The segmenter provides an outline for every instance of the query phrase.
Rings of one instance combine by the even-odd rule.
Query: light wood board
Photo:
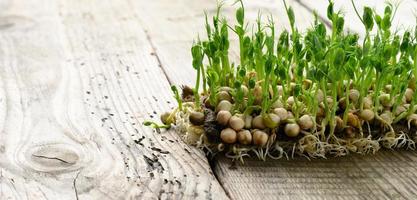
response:
[[[152,129],[142,126],[143,120],[155,118],[175,105],[166,77],[160,67],[146,34],[132,8],[129,1],[105,0],[63,0],[57,1],[18,0],[14,1],[2,1],[0,23],[0,199],[221,199],[227,199],[226,194],[214,177],[204,155],[199,151],[183,143],[174,131],[157,134]]]

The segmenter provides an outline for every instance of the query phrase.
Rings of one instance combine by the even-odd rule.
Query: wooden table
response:
[[[207,158],[201,151],[182,142],[174,131],[168,131],[158,134],[141,123],[148,119],[158,119],[158,115],[176,105],[169,88],[170,84],[193,84],[195,75],[191,65],[190,46],[198,33],[203,36],[204,9],[210,15],[215,12],[216,1],[193,0],[19,0],[3,0],[0,4],[0,199],[217,199],[417,199],[417,153],[410,151],[395,152],[384,151],[372,156],[355,156],[308,161],[299,157],[294,160],[262,161],[248,159],[244,165],[232,166],[230,160],[220,157],[212,161],[210,166]],[[327,0],[302,0],[288,2],[295,9],[298,27],[301,31],[312,23],[312,11],[316,10],[321,18],[325,20]],[[274,15],[278,28],[289,27],[281,1],[258,0],[245,2],[248,17],[254,20],[259,9]],[[417,7],[417,0],[403,0],[394,25],[407,27],[415,23],[413,12]],[[349,1],[337,1],[337,7],[343,7],[347,17],[346,26],[353,31],[362,30]],[[370,5],[381,11],[383,6],[380,0],[357,1],[358,5]],[[234,10],[229,3],[224,10],[226,17],[233,18]]]

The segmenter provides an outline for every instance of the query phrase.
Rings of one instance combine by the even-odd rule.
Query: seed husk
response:
[[[263,131],[259,130],[257,130],[253,132],[253,137],[252,135],[253,141],[253,143],[258,146],[263,147],[267,144],[269,136],[268,135],[268,134]]]
[[[373,120],[375,116],[374,112],[370,109],[363,109],[365,110],[361,111],[359,117],[360,115],[360,118],[368,122],[372,121]]]
[[[265,129],[266,127],[264,123],[263,119],[261,115],[257,115],[259,116],[254,117],[252,121],[252,128],[261,129]]]
[[[228,101],[227,100],[223,100],[219,102],[216,108],[216,112],[223,111],[221,110],[225,111],[229,111],[230,112],[232,108],[232,104]]]
[[[248,145],[252,143],[252,135],[249,130],[242,130],[237,133],[237,137],[240,144]]]
[[[245,123],[241,116],[237,116],[236,115],[232,116],[229,120],[229,126],[235,130],[235,131],[239,131],[244,128],[245,124]]]
[[[230,128],[227,128],[222,130],[220,135],[221,139],[224,143],[231,144],[235,143],[237,139],[237,135],[236,131]]]
[[[299,135],[300,131],[300,126],[298,124],[294,123],[288,123],[287,125],[286,123],[284,130],[285,134],[289,137],[295,137]]]
[[[189,118],[190,122],[194,125],[203,125],[204,123],[205,118],[204,114],[200,112],[195,112],[195,111],[190,113]]]
[[[282,121],[288,119],[288,112],[285,108],[279,107],[280,108],[275,108],[273,111],[275,114],[279,116],[279,117]]]
[[[230,112],[228,111],[223,110],[218,112],[216,120],[218,124],[225,126],[227,125],[229,121],[232,116]]]
[[[313,118],[309,115],[306,114],[304,115],[299,118],[298,123],[301,129],[306,130],[312,129],[314,125]]]

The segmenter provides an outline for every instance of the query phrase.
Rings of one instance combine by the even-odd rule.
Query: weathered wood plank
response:
[[[142,126],[143,120],[156,116],[174,105],[169,86],[156,58],[152,56],[153,50],[139,21],[128,1],[107,0],[103,1],[93,0],[89,1],[67,0],[53,1],[18,0],[1,3],[0,32],[0,155],[0,199],[203,199],[227,199],[225,193],[212,174],[206,159],[199,150],[188,146],[172,131],[156,134],[149,128]]]
[[[416,199],[417,195],[417,185],[415,182],[417,175],[415,165],[417,158],[417,153],[410,151],[403,151],[399,152],[389,151],[382,151],[372,156],[368,156],[352,155],[348,157],[314,160],[309,160],[299,157],[295,159],[287,160],[270,160],[263,162],[256,159],[247,159],[244,165],[232,165],[229,159],[223,157],[219,158],[219,164],[214,168],[215,172],[223,186],[227,188],[232,199],[344,199]]]
[[[415,152],[393,152],[385,151],[374,156],[358,156],[309,161],[299,158],[295,160],[284,160],[263,162],[256,159],[246,160],[245,165],[231,166],[230,160],[220,156],[215,162],[214,169],[218,179],[232,199],[363,199],[370,198],[391,199],[416,198],[415,188],[417,187],[414,181],[416,175],[413,165],[417,158]],[[191,43],[190,38],[194,38],[197,33],[203,35],[203,17],[201,10],[206,9],[212,12],[216,4],[199,1],[188,2],[178,0],[167,9],[168,5],[166,1],[161,0],[150,3],[138,13],[155,47],[157,54],[161,59],[162,65],[168,76],[174,84],[187,84],[192,85],[194,81],[194,73],[191,67],[191,58],[189,54]],[[271,1],[247,2],[251,15],[256,16],[257,9],[268,7],[274,10],[275,17],[281,25],[288,25],[286,16],[279,4]],[[297,20],[302,22],[299,28],[304,28],[310,24],[311,14],[300,5],[293,3],[297,16]],[[327,2],[312,2],[308,3],[324,7],[319,13],[325,12]],[[226,9],[226,16],[232,18],[234,13]]]

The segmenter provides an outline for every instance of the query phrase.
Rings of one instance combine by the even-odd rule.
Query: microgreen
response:
[[[205,12],[205,22],[206,38],[198,39],[191,48],[192,64],[197,74],[193,93],[192,112],[211,108],[219,119],[218,123],[205,130],[209,132],[221,126],[223,135],[215,141],[222,141],[229,153],[240,159],[242,155],[248,155],[248,151],[253,151],[261,158],[269,154],[270,147],[278,151],[305,153],[312,157],[324,157],[326,153],[344,155],[348,152],[368,153],[379,149],[379,144],[390,147],[395,146],[401,138],[411,138],[407,133],[396,131],[394,124],[401,126],[405,124],[417,126],[417,29],[407,30],[402,34],[396,31],[392,31],[393,19],[397,11],[397,6],[388,3],[381,13],[372,8],[365,6],[360,13],[353,0],[352,6],[363,27],[364,37],[360,39],[359,34],[346,31],[345,23],[348,19],[341,12],[335,9],[335,4],[330,0],[327,9],[327,18],[332,23],[329,31],[315,12],[312,27],[302,32],[297,29],[295,11],[283,0],[283,4],[289,25],[288,30],[277,30],[272,16],[263,16],[259,12],[256,22],[247,21],[243,0],[236,0],[235,24],[231,24],[221,14],[222,3],[218,3],[217,12],[210,18]],[[239,39],[239,60],[235,63],[229,58],[230,37],[234,34]],[[184,106],[176,86],[171,86],[181,114],[176,116],[189,116],[189,101]],[[253,132],[253,141],[237,141],[236,136],[243,129],[242,134],[249,135]],[[163,127],[148,121],[146,124],[157,128]],[[209,121],[204,124],[193,124],[206,129]],[[208,99],[208,103],[201,104],[200,99]],[[284,127],[286,136],[278,130]],[[198,92],[202,83],[203,93]],[[193,117],[201,118],[201,112]],[[218,137],[218,132],[213,132],[214,137]],[[207,146],[217,146],[210,142]],[[370,134],[375,131],[381,134]],[[287,145],[283,149],[279,145]],[[299,136],[300,131],[305,134]],[[259,146],[249,147],[253,144]],[[266,140],[271,135],[271,140]],[[270,145],[265,149],[266,144]]]

